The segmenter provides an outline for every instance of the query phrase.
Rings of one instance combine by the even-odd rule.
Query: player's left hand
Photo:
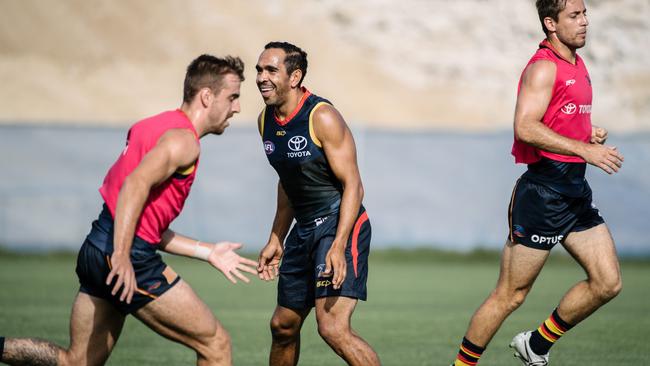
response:
[[[220,242],[215,244],[208,258],[208,262],[224,274],[227,279],[233,283],[237,283],[237,278],[247,283],[251,281],[247,277],[242,274],[242,271],[253,274],[257,274],[256,268],[257,264],[255,261],[240,256],[234,251],[244,246],[240,243],[224,242]]]
[[[605,128],[594,126],[592,126],[592,132],[590,141],[591,143],[604,144],[606,141],[608,136],[608,132]]]
[[[333,276],[332,283],[335,290],[340,289],[342,285],[345,280],[347,271],[346,266],[345,250],[345,246],[338,246],[333,243],[331,247],[326,256],[326,266],[325,270],[322,275],[325,276]]]

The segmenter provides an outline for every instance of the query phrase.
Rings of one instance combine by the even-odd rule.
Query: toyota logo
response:
[[[573,114],[575,113],[577,108],[575,104],[571,103],[568,103],[561,109],[563,113],[568,114]]]
[[[307,144],[307,140],[305,137],[301,136],[297,135],[299,136],[294,136],[288,140],[288,148],[295,152],[303,150],[306,146]]]

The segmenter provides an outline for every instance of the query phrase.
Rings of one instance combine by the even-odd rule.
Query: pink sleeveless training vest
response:
[[[143,158],[157,143],[160,137],[168,130],[181,128],[191,130],[199,141],[198,135],[191,122],[181,110],[164,112],[160,114],[140,121],[133,125],[128,132],[126,146],[105,177],[103,184],[99,190],[114,219],[116,206],[119,192],[125,179],[139,164]],[[164,182],[152,189],[146,202],[136,229],[136,235],[149,243],[156,244],[160,242],[162,233],[166,230],[171,222],[178,216],[182,209],[196,175],[198,164],[198,158],[193,167],[184,172],[176,172]]]
[[[583,60],[576,53],[576,61],[575,65],[561,57],[548,41],[544,40],[540,43],[539,48],[526,67],[540,60],[547,60],[555,63],[557,71],[550,102],[543,117],[542,122],[558,134],[580,141],[588,143],[590,141],[592,128],[591,121],[592,93],[591,80]],[[562,162],[585,162],[581,157],[557,154],[541,150],[515,139],[512,150],[516,163],[523,163],[528,164],[535,163],[543,157]],[[518,93],[521,87],[523,72],[519,82]]]

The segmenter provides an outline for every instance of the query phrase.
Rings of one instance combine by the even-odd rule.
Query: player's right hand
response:
[[[582,157],[586,162],[599,168],[609,174],[612,174],[619,171],[622,166],[624,159],[623,155],[618,151],[616,147],[597,144],[590,144],[586,146],[585,151]]]
[[[270,241],[261,251],[259,256],[257,269],[259,278],[266,281],[273,281],[279,274],[279,266],[283,253],[283,248],[281,244],[277,242],[272,242]]]
[[[115,279],[115,282],[111,294],[116,295],[119,291],[122,287],[122,292],[119,299],[121,301],[125,301],[129,305],[137,288],[137,284],[133,268],[129,254],[123,255],[124,254],[112,253],[109,264],[111,270],[106,279],[106,285],[110,285]]]

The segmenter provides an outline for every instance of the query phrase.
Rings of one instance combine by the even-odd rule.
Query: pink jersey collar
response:
[[[182,115],[186,121],[187,121],[191,128],[191,130],[195,136],[198,141],[200,138],[193,124],[187,115],[179,108],[175,110],[175,111]]]
[[[575,64],[563,57],[553,46],[548,40],[549,39],[545,39],[539,44],[539,48],[546,48],[550,50],[560,59],[564,61],[573,66],[577,66],[580,60],[580,56],[576,53],[576,59]]]

